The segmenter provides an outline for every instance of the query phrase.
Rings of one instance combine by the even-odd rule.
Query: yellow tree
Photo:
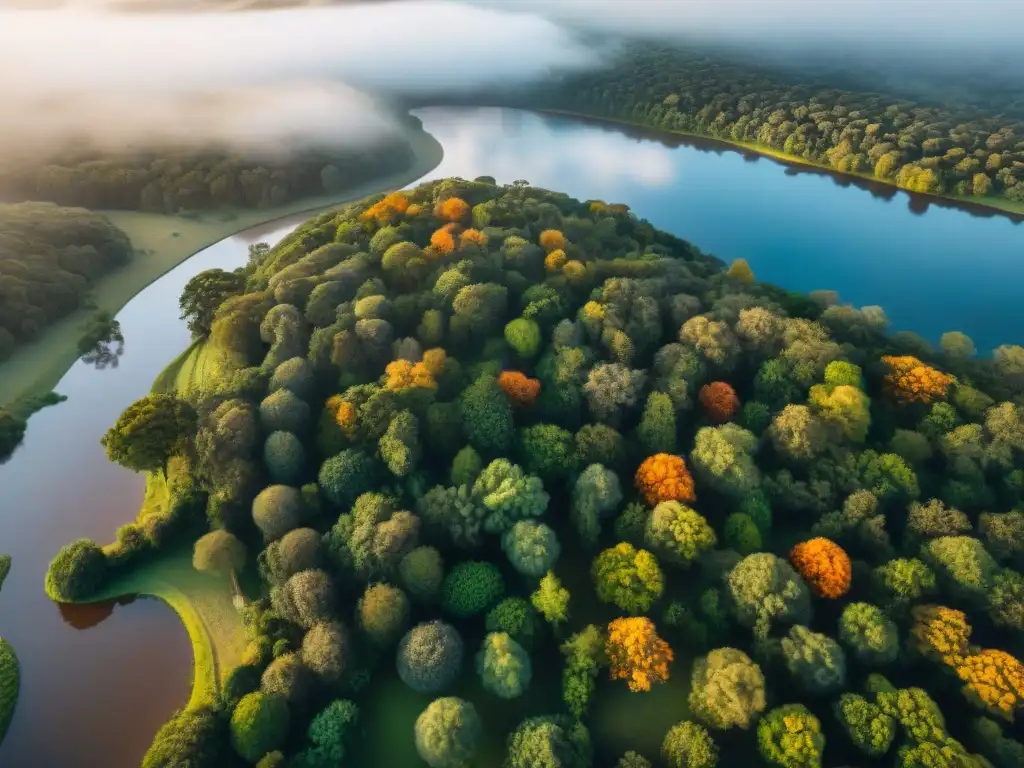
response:
[[[631,692],[649,691],[653,685],[665,682],[669,677],[669,664],[675,659],[672,650],[668,644],[658,636],[653,622],[647,617],[617,618],[610,623],[606,649],[611,666],[611,679],[625,679]]]
[[[734,261],[730,266],[727,272],[728,276],[744,284],[753,284],[755,281],[755,276],[746,259],[741,258]]]
[[[963,612],[942,606],[932,605],[916,606],[912,612],[914,624],[911,630],[910,645],[924,656],[951,666],[956,667],[968,653],[968,645],[971,629]]]
[[[965,682],[964,693],[971,701],[995,715],[1011,722],[1014,718],[1015,711],[1024,704],[1024,664],[1010,654],[1000,650],[987,649],[975,654],[967,655],[956,668],[957,675]]]

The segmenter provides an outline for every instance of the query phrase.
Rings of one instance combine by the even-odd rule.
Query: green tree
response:
[[[527,718],[513,731],[508,740],[508,754],[503,768],[588,768],[592,763],[592,749],[589,734],[585,726],[568,718],[555,716],[543,716]]]
[[[209,336],[214,316],[222,303],[228,298],[241,294],[244,289],[244,276],[237,272],[229,272],[219,269],[210,269],[197,274],[186,283],[179,300],[181,319],[186,320],[190,332],[194,338],[205,338]]]
[[[188,404],[172,395],[154,393],[136,401],[123,412],[115,424],[101,439],[109,459],[133,471],[162,471],[170,457],[183,450],[188,436],[193,432],[195,425],[195,413]]]
[[[443,697],[433,700],[416,719],[414,730],[416,748],[420,758],[432,768],[460,768],[468,764],[475,753],[483,735],[482,723],[473,704],[457,697]]]
[[[683,721],[671,727],[663,741],[661,751],[662,756],[670,768],[715,768],[718,763],[718,748],[707,729],[700,725],[689,721]]]
[[[532,667],[529,656],[525,650],[505,632],[492,632],[485,637],[482,647],[476,658],[477,671],[481,678],[484,689],[503,699],[517,698],[523,694],[529,686],[532,675]]]
[[[765,682],[760,667],[741,651],[733,648],[719,648],[695,660],[691,676],[691,690],[689,696],[689,705],[695,716],[712,728],[724,731],[736,725],[746,730],[754,723],[765,707]]]
[[[663,574],[654,555],[643,549],[639,550],[629,543],[623,542],[614,547],[604,550],[594,559],[591,573],[598,599],[606,603],[613,603],[622,610],[634,615],[646,613],[661,596],[664,588]]]
[[[254,763],[266,754],[283,746],[289,725],[289,704],[283,699],[256,691],[243,697],[234,710],[231,717],[231,728],[232,744],[236,752],[250,763]]]
[[[645,531],[645,544],[670,563],[687,568],[704,552],[714,548],[717,543],[717,538],[715,532],[701,515],[676,501],[666,501],[657,505],[647,519]]]
[[[562,480],[574,472],[577,465],[577,457],[573,434],[562,428],[551,424],[539,424],[522,429],[520,433],[520,451],[526,471],[540,476],[545,482],[552,483]]]
[[[790,704],[771,710],[761,721],[758,726],[758,742],[761,755],[770,762],[783,768],[820,768],[825,739],[821,731],[820,721],[802,704]]]
[[[557,626],[568,619],[568,606],[570,595],[567,589],[565,589],[553,571],[548,571],[541,580],[537,590],[531,594],[531,602],[534,607],[549,623]]]
[[[675,409],[671,399],[667,394],[660,392],[652,392],[648,396],[640,423],[637,429],[637,438],[643,450],[649,455],[660,453],[672,454],[676,452],[677,446],[677,431]]]
[[[521,358],[531,358],[536,355],[541,345],[541,331],[539,325],[531,319],[520,317],[510,322],[505,326],[504,337],[508,343]]]
[[[460,407],[463,426],[467,438],[472,445],[484,455],[490,455],[507,452],[511,448],[514,437],[514,427],[512,410],[508,400],[493,376],[482,375],[461,394]]]

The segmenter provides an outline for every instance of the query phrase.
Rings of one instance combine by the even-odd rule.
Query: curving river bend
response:
[[[445,149],[444,162],[427,177],[493,175],[501,184],[520,178],[582,198],[627,203],[639,215],[727,261],[747,257],[758,277],[796,290],[837,289],[846,302],[884,305],[895,328],[915,330],[934,342],[944,330],[963,330],[986,352],[998,344],[1024,341],[1024,316],[1016,310],[1024,274],[1024,227],[1002,216],[982,216],[883,188],[867,189],[825,174],[800,172],[776,162],[702,142],[647,137],[615,128],[509,110],[429,108],[416,113]],[[134,519],[141,498],[142,478],[106,461],[98,439],[128,404],[147,393],[154,378],[190,341],[178,315],[178,296],[189,277],[211,267],[230,269],[245,263],[249,243],[277,241],[308,217],[304,215],[249,230],[208,247],[143,291],[119,315],[126,346],[118,367],[99,371],[79,361],[56,387],[69,401],[34,416],[24,444],[0,470],[0,550],[14,555],[13,569],[0,596],[0,633],[15,645],[22,667],[22,688],[15,716],[0,752],[0,765],[54,768],[136,767],[158,727],[188,699],[192,652],[184,629],[172,611],[160,601],[141,599],[125,605],[60,608],[49,602],[41,589],[47,564],[62,544],[82,536],[108,542],[117,527]]]

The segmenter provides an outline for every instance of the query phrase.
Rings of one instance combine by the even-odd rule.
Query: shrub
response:
[[[467,618],[484,612],[504,594],[505,588],[504,581],[499,570],[490,562],[462,562],[453,567],[444,580],[441,591],[441,602],[444,610],[459,618]]]
[[[295,483],[300,479],[305,465],[306,457],[305,450],[300,440],[294,433],[279,431],[270,434],[264,444],[264,462],[272,482],[285,485]]]
[[[428,546],[422,546],[414,549],[403,557],[399,565],[399,576],[402,584],[408,593],[415,599],[427,602],[435,600],[439,596],[444,577],[444,567],[441,555],[436,548]]]
[[[472,703],[455,697],[444,697],[433,700],[417,718],[414,727],[415,745],[420,758],[432,768],[459,768],[469,763],[483,735],[482,723]]]
[[[74,602],[86,599],[92,595],[100,588],[107,574],[107,559],[103,551],[94,541],[87,539],[80,539],[63,547],[49,565],[45,581],[45,592],[50,599],[60,602]]]
[[[457,631],[452,626],[436,620],[428,623],[422,623],[412,628],[399,642],[397,657],[397,668],[399,676],[404,683],[418,693],[436,693],[453,684],[460,672],[463,655],[463,642]]]
[[[230,722],[232,745],[237,753],[250,763],[254,763],[269,752],[283,746],[289,728],[289,708],[285,699],[255,691],[243,697],[233,711]]]
[[[529,686],[532,675],[532,666],[527,652],[505,632],[491,632],[485,638],[482,647],[476,658],[477,671],[481,678],[484,689],[503,699],[517,698],[523,694]]]
[[[357,609],[359,627],[379,646],[390,646],[399,639],[406,629],[409,619],[410,608],[408,599],[403,591],[391,585],[378,583],[368,586],[359,601]]]
[[[718,748],[707,729],[700,725],[689,721],[684,721],[671,727],[664,739],[661,749],[662,756],[670,768],[716,768],[718,761]]]

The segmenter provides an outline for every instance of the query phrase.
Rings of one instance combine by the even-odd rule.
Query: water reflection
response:
[[[65,624],[79,630],[89,629],[100,624],[113,614],[115,607],[132,604],[137,599],[135,595],[127,595],[114,600],[83,604],[57,604],[58,611]]]
[[[999,344],[1024,342],[1024,316],[1017,311],[1024,262],[1015,255],[1024,252],[1024,229],[1017,225],[1024,217],[1009,217],[978,207],[905,192],[869,179],[833,174],[818,168],[779,161],[717,141],[669,135],[631,127],[496,108],[435,108],[415,110],[427,129],[443,144],[446,157],[431,177],[491,175],[501,184],[525,177],[534,185],[562,191],[576,198],[628,203],[637,215],[727,261],[746,257],[759,278],[799,291],[836,289],[846,303],[884,306],[894,330],[913,330],[935,344],[944,331],[959,330],[971,336],[983,355]]]

